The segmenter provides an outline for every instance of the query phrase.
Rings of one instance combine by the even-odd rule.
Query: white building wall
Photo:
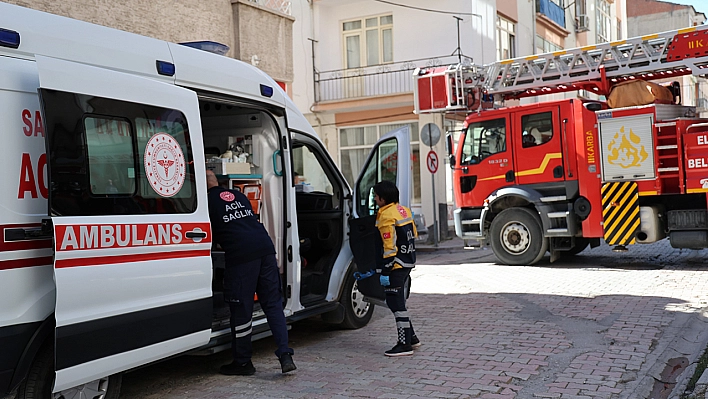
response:
[[[295,21],[293,29],[294,39],[294,66],[293,99],[300,110],[307,113],[314,102],[314,92],[312,82],[312,54],[309,39],[315,39],[315,63],[318,70],[323,71],[344,69],[342,33],[342,21],[384,14],[393,14],[393,54],[395,62],[417,59],[451,55],[457,48],[457,25],[453,15],[429,12],[367,0],[316,0],[311,1],[295,1],[292,5]],[[495,0],[439,0],[432,2],[425,0],[409,0],[404,3],[413,7],[460,12],[460,46],[463,54],[474,59],[476,63],[492,62],[495,52]]]

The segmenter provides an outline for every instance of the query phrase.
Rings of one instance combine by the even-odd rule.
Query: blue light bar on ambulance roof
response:
[[[178,44],[194,48],[213,53],[220,55],[225,55],[229,50],[229,46],[217,42],[209,41],[198,41],[194,42],[184,42]]]
[[[20,44],[20,35],[18,32],[10,30],[0,28],[0,46],[12,48],[17,49]]]
[[[262,95],[266,97],[272,97],[273,93],[274,92],[273,87],[261,84],[260,86],[260,90],[261,94]]]
[[[158,74],[168,76],[174,76],[175,74],[175,66],[173,63],[164,61],[158,61],[160,60],[156,61],[156,65]]]

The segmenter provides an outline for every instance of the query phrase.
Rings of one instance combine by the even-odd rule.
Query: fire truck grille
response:
[[[639,200],[637,186],[635,182],[613,182],[602,185],[602,196],[604,227],[604,239],[610,245],[626,245],[635,243],[635,238],[640,226]]]

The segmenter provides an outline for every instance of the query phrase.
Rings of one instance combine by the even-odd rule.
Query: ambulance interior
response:
[[[300,262],[293,262],[300,266],[300,303],[305,306],[317,305],[325,300],[332,270],[343,243],[344,216],[342,211],[343,191],[342,183],[333,167],[333,163],[319,142],[308,136],[293,132],[291,155],[292,159],[293,181],[283,182],[285,172],[274,167],[282,168],[277,152],[280,148],[278,127],[273,115],[269,112],[239,105],[201,100],[200,107],[205,154],[208,169],[214,170],[222,186],[242,191],[250,200],[253,208],[273,239],[282,273],[284,262],[282,251],[283,246],[285,190],[295,187],[298,231],[300,239]],[[215,321],[214,330],[228,326],[228,307],[223,298],[224,253],[214,244],[212,255],[214,269],[213,290]],[[253,312],[258,312],[260,308],[257,302]],[[282,275],[284,286],[288,276]]]
[[[265,111],[234,104],[205,101],[200,101],[200,107],[206,166],[216,174],[220,184],[226,188],[240,190],[249,198],[254,212],[267,229],[274,243],[282,271],[282,217],[284,200],[282,179],[274,167],[274,155],[279,150],[278,129],[273,115]],[[212,259],[214,270],[212,286],[214,305],[214,330],[220,326],[227,327],[229,314],[228,307],[223,298],[224,253],[215,242],[212,251]],[[256,302],[255,312],[261,309]]]

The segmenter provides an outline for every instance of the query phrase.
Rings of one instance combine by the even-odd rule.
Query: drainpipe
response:
[[[314,104],[317,100],[317,87],[315,77],[316,79],[315,52],[315,43],[318,42],[314,39],[315,35],[315,29],[314,0],[307,0],[309,5],[310,13],[310,19],[311,37],[313,38],[308,39],[311,41],[312,61],[313,97],[313,103],[310,107],[310,111],[314,117],[317,122],[317,126],[318,136],[324,139],[322,129],[322,123],[316,112],[314,110]],[[325,142],[326,147],[328,142]]]

